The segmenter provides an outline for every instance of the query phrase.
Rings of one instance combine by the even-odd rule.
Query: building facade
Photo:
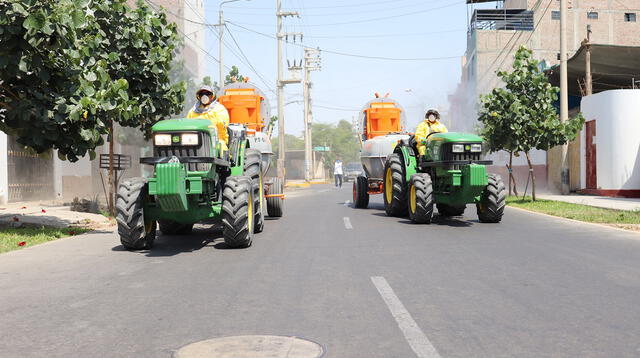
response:
[[[496,76],[497,71],[508,70],[512,67],[513,56],[521,44],[533,50],[534,57],[541,61],[541,66],[546,68],[559,63],[560,34],[560,13],[558,0],[509,0],[499,1],[477,0],[466,0],[469,7],[469,22],[467,36],[467,49],[462,62],[461,80],[454,94],[450,96],[451,115],[456,130],[465,131],[475,131],[478,126],[477,115],[479,107],[479,96],[490,92],[493,88],[502,86],[501,80]],[[640,0],[567,0],[568,5],[567,20],[567,43],[568,57],[572,56],[580,47],[587,34],[587,24],[591,30],[591,43],[640,46]],[[532,155],[535,167],[536,177],[541,179],[543,186],[547,178],[547,152],[535,151]],[[500,153],[493,156],[498,172],[504,171],[507,155]],[[555,175],[549,175],[550,191],[557,190]],[[523,177],[526,181],[526,168],[514,168],[518,177]],[[573,187],[579,186],[579,175],[572,178]],[[516,159],[515,166],[525,166],[524,159]],[[496,8],[486,8],[494,4]],[[575,147],[574,152],[578,152],[579,147]]]

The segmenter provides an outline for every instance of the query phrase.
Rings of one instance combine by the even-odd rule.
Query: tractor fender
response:
[[[413,174],[417,173],[417,162],[416,157],[413,150],[410,147],[403,145],[398,144],[394,150],[394,153],[398,154],[401,158],[404,165],[405,178],[407,183],[409,183],[410,179]]]

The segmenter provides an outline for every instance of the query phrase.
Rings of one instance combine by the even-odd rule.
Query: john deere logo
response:
[[[172,142],[175,143],[179,143],[180,141],[180,136],[176,136],[178,135],[172,137]]]
[[[471,147],[469,146],[471,145],[466,145],[465,148],[466,151],[469,151]]]

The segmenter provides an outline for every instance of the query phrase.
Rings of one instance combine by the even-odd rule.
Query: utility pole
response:
[[[277,177],[284,179],[285,177],[285,129],[284,106],[284,85],[291,83],[297,83],[301,81],[293,79],[289,80],[284,79],[282,55],[283,39],[291,34],[283,33],[282,29],[283,25],[283,18],[289,16],[298,16],[298,12],[285,12],[281,11],[281,0],[276,0],[277,34],[277,94],[278,126],[278,146],[279,150],[277,164]]]
[[[561,122],[566,122],[568,119],[568,85],[567,62],[567,40],[566,36],[567,18],[567,0],[560,0],[560,83],[560,118]],[[564,143],[561,148],[561,191],[563,195],[568,195],[570,190],[569,183],[568,147],[568,143]]]
[[[305,71],[303,92],[304,100],[304,129],[305,151],[305,180],[310,181],[313,177],[313,169],[314,165],[312,155],[312,111],[310,95],[310,91],[312,87],[312,83],[310,77],[310,72],[320,70],[320,50],[318,49],[304,48],[304,57],[305,63],[304,67]]]
[[[587,96],[593,94],[592,80],[591,65],[591,53],[590,42],[591,26],[587,24],[587,35],[586,39],[582,43],[586,50],[585,55],[585,83],[586,91],[585,95]]]

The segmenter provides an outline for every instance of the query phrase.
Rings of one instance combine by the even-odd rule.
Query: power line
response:
[[[332,50],[322,49],[322,52],[334,54],[344,56],[360,58],[381,60],[396,61],[427,61],[442,60],[449,59],[460,58],[460,56],[449,56],[426,58],[394,58],[378,56],[372,56],[356,54],[348,53],[337,51]],[[226,22],[246,30],[272,39],[276,39],[276,37],[268,34],[264,33],[239,25],[234,22],[228,21]],[[293,45],[304,47],[306,45],[301,44],[293,43]]]
[[[408,0],[385,0],[387,1],[372,2],[364,3],[360,3],[348,5],[325,6],[311,7],[306,8],[309,9],[320,9],[333,8],[356,7],[369,6],[373,5],[384,4],[395,4],[399,2],[406,1]],[[262,8],[257,7],[253,9],[273,10],[273,8],[261,7]],[[242,7],[236,7],[230,6],[227,8],[235,8],[239,9]]]
[[[394,34],[388,34],[366,35],[346,35],[340,36],[336,35],[330,36],[315,35],[314,38],[336,39],[349,38],[373,38],[396,37],[423,36],[440,34],[466,31],[466,29],[452,29],[450,30],[446,30],[430,32],[418,33],[410,33],[402,34],[398,33]]]
[[[307,25],[307,26],[312,27],[331,26],[348,25],[362,23],[380,21],[391,19],[419,14],[429,12],[446,8],[458,5],[463,3],[456,1],[453,3],[449,4],[431,8],[419,11],[413,11],[413,12],[381,17],[365,19],[353,21],[345,22],[328,23]],[[271,26],[273,25],[260,24],[244,23],[240,23],[244,25],[257,26]]]
[[[242,56],[246,60],[247,64],[266,86],[271,89],[272,87],[255,68],[251,63],[248,58],[243,51],[239,44],[236,40],[233,34],[230,30],[225,23],[225,28],[227,29],[230,36],[240,52]]]

